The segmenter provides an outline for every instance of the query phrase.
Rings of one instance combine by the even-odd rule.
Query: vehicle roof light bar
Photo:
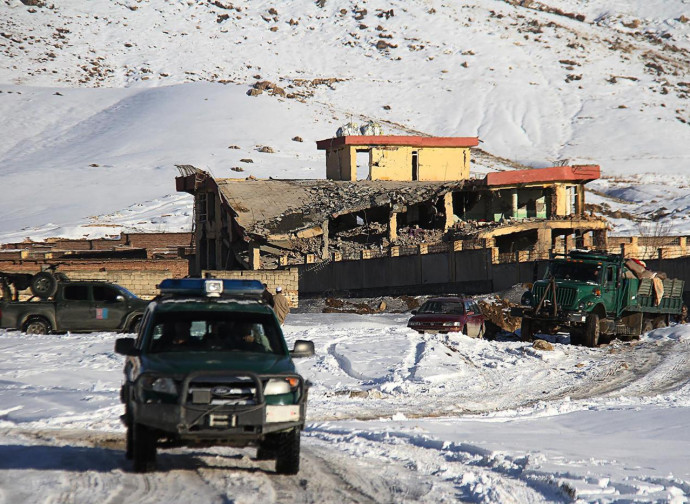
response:
[[[260,297],[264,289],[263,284],[257,280],[215,279],[191,278],[183,278],[181,279],[166,279],[161,282],[158,287],[162,295],[181,296],[216,297]]]

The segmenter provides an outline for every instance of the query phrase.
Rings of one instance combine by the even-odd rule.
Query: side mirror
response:
[[[411,313],[413,315],[415,315],[419,312],[416,310],[412,310]]]
[[[135,348],[135,339],[131,338],[117,338],[115,344],[115,352],[118,354],[128,356],[134,356],[139,354],[139,350]]]
[[[315,355],[315,349],[313,341],[305,340],[296,340],[294,344],[294,348],[290,352],[291,357],[298,358],[306,357],[310,357]]]
[[[121,295],[117,295],[116,297],[116,301],[120,302],[124,302],[125,301],[125,297]]]

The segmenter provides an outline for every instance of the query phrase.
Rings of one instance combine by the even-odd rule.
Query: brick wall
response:
[[[188,271],[188,261],[181,259],[164,259],[160,260],[110,260],[106,261],[82,260],[70,261],[57,267],[57,271],[64,273],[72,280],[95,280],[106,281],[119,284],[142,298],[148,299],[157,295],[156,287],[164,278],[180,278],[186,276]],[[33,274],[39,272],[46,263],[39,261],[0,261],[0,271],[11,273],[28,273]]]
[[[275,294],[275,288],[281,285],[284,294],[288,299],[292,307],[297,307],[299,302],[299,281],[297,268],[290,268],[279,270],[206,270],[202,271],[202,277],[209,276],[213,278],[255,280],[266,283],[270,292]]]

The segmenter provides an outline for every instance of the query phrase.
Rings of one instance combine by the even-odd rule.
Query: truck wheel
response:
[[[51,329],[50,325],[47,320],[41,317],[30,317],[25,323],[21,329],[27,334],[45,335],[49,334]]]
[[[138,333],[139,329],[141,325],[142,317],[138,315],[131,323],[128,330],[131,333]]]
[[[592,313],[587,316],[585,324],[585,331],[584,338],[586,346],[593,348],[598,346],[599,342],[600,330],[599,317],[596,313]]]
[[[652,321],[648,319],[647,319],[643,322],[642,329],[642,333],[646,333],[653,330],[654,328]]]
[[[30,287],[32,294],[42,299],[46,299],[54,295],[57,290],[57,280],[50,272],[44,271],[38,273],[32,277]]]
[[[664,319],[662,318],[658,318],[660,319],[655,320],[654,325],[654,329],[663,328],[667,327],[667,325]]]
[[[532,320],[523,317],[521,324],[521,341],[532,341],[533,337]]]
[[[293,428],[295,429],[281,435],[279,439],[277,448],[276,471],[278,474],[293,475],[299,473],[300,451],[300,428]]]
[[[126,443],[125,458],[128,460],[132,460],[134,451],[133,448],[134,445],[133,440],[133,428],[131,424],[128,424],[126,430]]]
[[[156,467],[156,439],[154,433],[147,426],[135,423],[132,426],[132,451],[134,472],[143,473],[155,471]]]

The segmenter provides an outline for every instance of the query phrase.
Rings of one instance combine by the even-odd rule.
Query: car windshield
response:
[[[556,280],[571,280],[585,282],[600,283],[601,270],[599,265],[594,264],[558,261],[550,264],[546,274],[545,279],[549,279],[552,275]]]
[[[148,344],[148,351],[152,353],[169,352],[209,351],[214,352],[246,352],[280,354],[286,354],[284,341],[273,317],[266,314],[240,314],[229,312],[171,312],[157,314],[154,321],[153,328]]]
[[[464,313],[462,302],[446,301],[426,301],[419,310],[418,313],[452,314],[458,314],[460,315]]]

